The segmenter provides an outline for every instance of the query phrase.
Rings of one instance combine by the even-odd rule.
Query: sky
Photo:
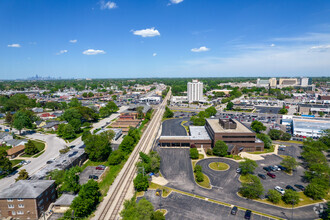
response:
[[[0,79],[21,79],[36,75],[67,78],[135,78],[158,77],[233,77],[242,76],[246,77],[295,76],[330,76],[330,1],[325,0],[178,0],[10,0],[0,0]]]

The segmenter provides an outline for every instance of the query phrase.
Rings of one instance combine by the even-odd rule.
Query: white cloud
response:
[[[330,48],[330,44],[326,45],[323,45],[313,46],[309,49],[313,50],[322,51],[329,50]]]
[[[170,0],[170,3],[168,5],[174,4],[178,4],[184,1],[185,0]]]
[[[194,48],[190,50],[193,52],[205,52],[210,50],[210,49],[204,46],[199,47],[201,48]]]
[[[77,40],[75,39],[71,40],[68,41],[71,43],[77,43]]]
[[[270,47],[275,47],[276,45],[275,44],[271,44]]]
[[[102,10],[107,9],[114,9],[118,7],[116,3],[115,2],[107,1],[109,2],[101,1],[100,4],[101,4],[101,8]]]
[[[8,47],[12,47],[17,48],[21,47],[21,45],[16,43],[15,43],[8,45]]]
[[[158,30],[157,30],[153,27],[151,28],[150,28],[139,30],[133,31],[133,34],[136,35],[144,37],[151,37],[160,36],[160,34]]]
[[[97,50],[93,49],[90,49],[83,51],[83,54],[86,55],[92,55],[103,54],[107,53],[103,50]]]
[[[286,42],[328,42],[330,38],[330,33],[307,33],[305,34],[300,36],[286,37],[277,38],[271,39],[275,41]]]
[[[61,50],[61,51],[56,54],[56,55],[60,55],[68,52],[68,50]]]
[[[155,56],[153,57],[157,56],[157,53],[153,53],[152,56]]]

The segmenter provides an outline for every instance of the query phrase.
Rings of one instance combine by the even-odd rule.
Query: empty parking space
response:
[[[173,119],[165,120],[162,124],[162,136],[187,136],[187,133],[185,128],[181,125],[182,121],[189,121],[189,118],[182,118],[178,119]]]

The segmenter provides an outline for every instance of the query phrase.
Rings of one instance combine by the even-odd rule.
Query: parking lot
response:
[[[151,201],[155,208],[155,209],[159,209],[159,208],[167,210],[166,219],[173,219],[188,220],[192,219],[211,220],[215,219],[220,220],[244,219],[245,210],[239,210],[235,215],[231,215],[231,207],[207,201],[199,198],[173,192],[169,196],[165,198],[164,197],[156,196],[154,190],[150,190],[146,192],[144,197],[150,201]],[[254,213],[252,213],[251,219],[258,220],[268,220],[273,218],[264,217]]]
[[[88,166],[88,168],[87,166],[81,174],[80,172],[79,179],[79,184],[82,185],[88,182],[90,178],[89,179],[90,175],[96,176],[97,177],[96,181],[98,181],[102,175],[105,170],[100,170],[96,169],[96,166]]]
[[[181,125],[182,121],[188,121],[191,119],[189,118],[179,118],[177,119],[173,119],[165,120],[162,124],[162,136],[187,136],[187,133],[184,127]]]

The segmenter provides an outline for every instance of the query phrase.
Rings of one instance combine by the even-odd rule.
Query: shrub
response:
[[[190,151],[190,155],[191,159],[198,159],[199,158],[199,154],[197,149],[195,148],[191,148]]]
[[[213,153],[212,149],[208,149],[206,153],[207,155],[212,156],[213,154]]]
[[[204,180],[204,176],[202,172],[196,172],[196,178],[197,182],[203,182]]]
[[[288,189],[287,191],[286,189],[284,196],[283,194],[282,200],[287,204],[294,204],[292,205],[298,204],[300,200],[299,201],[299,196],[298,192],[294,191],[290,189]]]
[[[275,204],[279,203],[281,199],[282,196],[281,195],[278,191],[271,189],[270,189],[267,194],[268,195],[267,200]]]

